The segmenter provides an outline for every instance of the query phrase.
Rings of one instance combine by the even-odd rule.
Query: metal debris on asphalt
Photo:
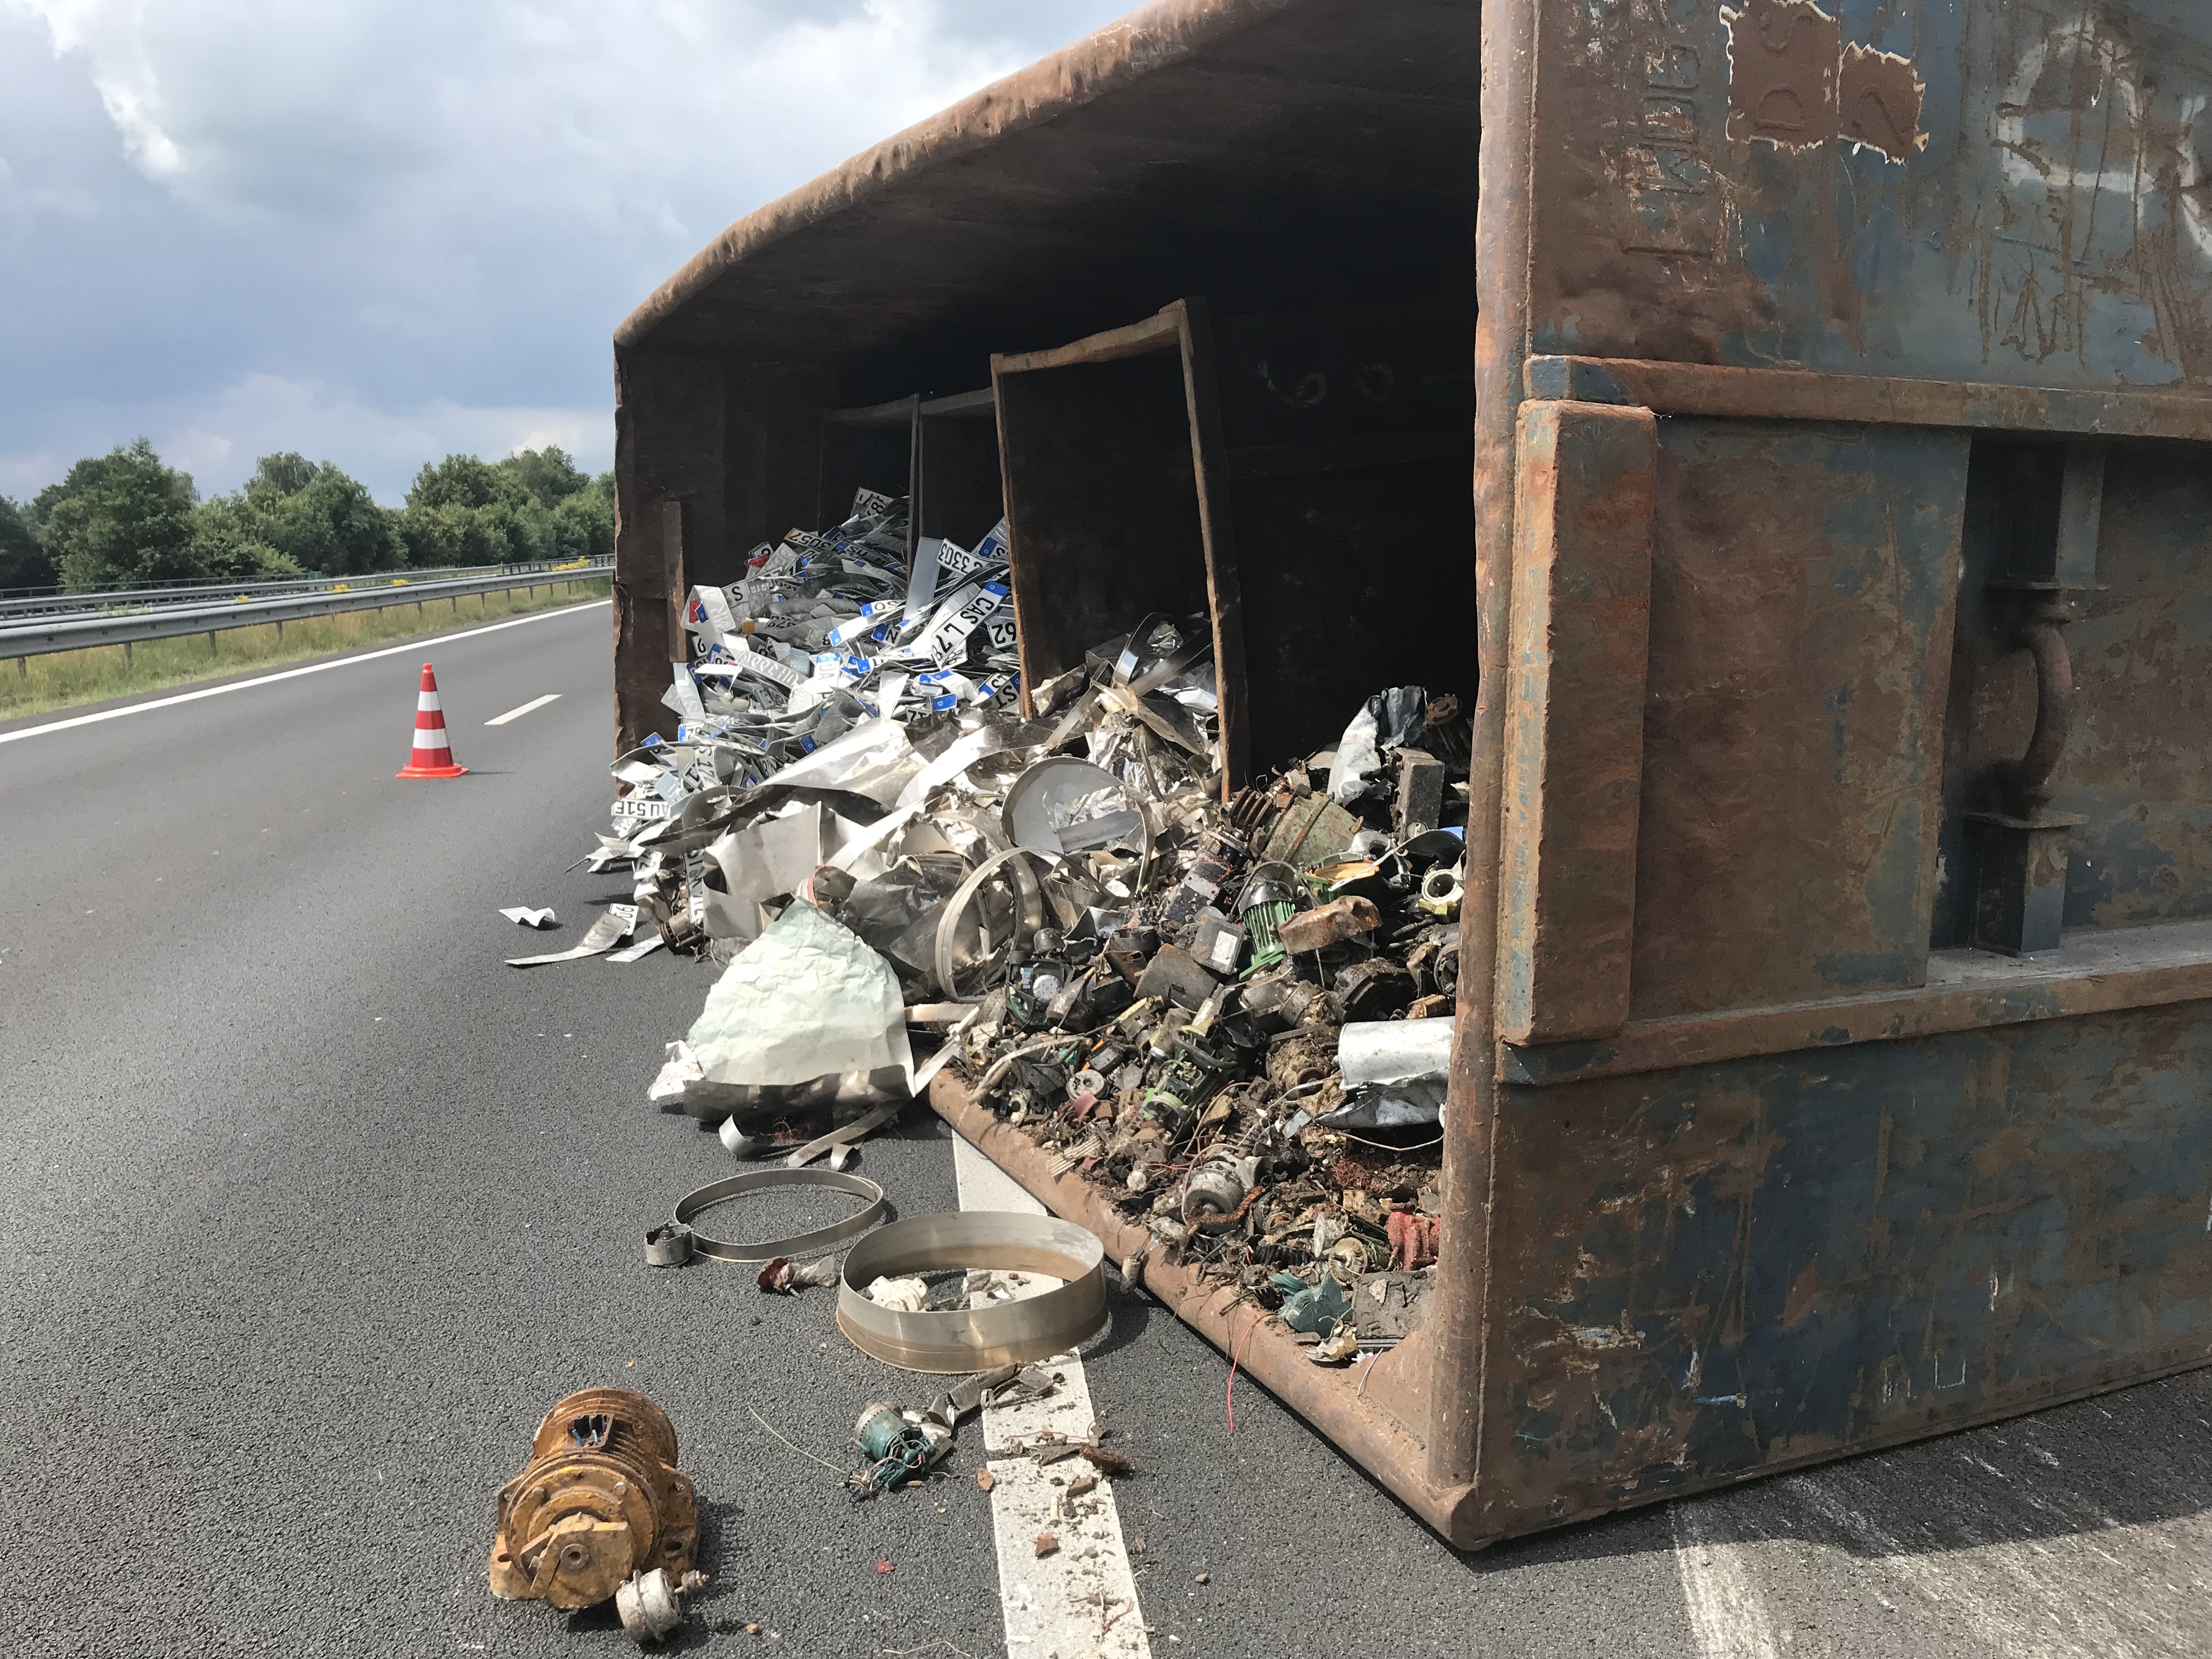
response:
[[[691,1570],[697,1534],[696,1504],[690,1481],[678,1470],[677,1436],[667,1417],[650,1399],[629,1390],[602,1387],[574,1393],[557,1403],[536,1431],[530,1462],[498,1494],[496,1534],[489,1564],[490,1589],[503,1600],[540,1600],[566,1610],[607,1601],[640,1573],[667,1574],[663,1583],[634,1592],[638,1618],[651,1625],[665,1615]],[[623,1611],[624,1624],[636,1632],[630,1611]]]

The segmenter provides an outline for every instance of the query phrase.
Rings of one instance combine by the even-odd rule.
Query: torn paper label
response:
[[[557,925],[556,913],[551,908],[517,907],[502,908],[499,914],[517,924],[540,929],[550,929]]]

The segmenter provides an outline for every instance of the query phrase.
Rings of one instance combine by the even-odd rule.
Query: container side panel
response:
[[[1656,422],[1648,410],[1569,403],[1528,402],[1520,410],[1514,580],[1509,659],[1498,1000],[1499,1035],[1514,1042],[1598,1036],[1618,1029],[1628,1017],[1650,581]]]
[[[1490,1313],[1492,1351],[1482,1472],[1486,1530],[1518,1531],[1785,1465],[1961,1426],[2208,1360],[2212,1352],[2212,1261],[2204,1224],[2212,1190],[2212,1024],[2203,1003],[1863,1047],[1843,1066],[1830,1051],[1536,1091],[1509,1089],[1501,1115]]]
[[[1929,933],[1942,788],[1942,726],[1953,628],[1968,445],[1963,434],[1677,419],[1661,422],[1634,948],[1633,1011],[1638,1019],[1808,1000],[1921,983]]]
[[[2212,9],[2173,0],[1753,0],[1698,5],[1547,7],[1540,76],[1540,152],[1533,331],[1536,350],[2063,386],[2153,386],[2212,392],[2212,166],[2203,113],[2212,96]]]
[[[732,368],[723,419],[723,461],[720,520],[714,533],[699,541],[696,580],[726,585],[743,577],[744,558],[762,541],[777,541],[792,528],[820,529],[823,501],[820,473],[823,447],[822,412],[838,403],[837,386],[827,370],[791,365],[748,364]],[[851,490],[832,506],[833,524],[850,507]],[[902,465],[891,476],[903,477]]]

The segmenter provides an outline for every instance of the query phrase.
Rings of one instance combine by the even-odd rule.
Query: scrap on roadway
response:
[[[854,1412],[878,1395],[920,1402],[935,1386],[869,1362],[837,1335],[827,1293],[766,1298],[744,1268],[647,1269],[640,1244],[678,1195],[730,1167],[714,1138],[643,1102],[661,1047],[696,1012],[710,970],[665,954],[514,972],[499,965],[520,939],[501,906],[551,904],[570,940],[627,878],[563,873],[605,810],[611,706],[604,601],[182,696],[0,727],[0,1097],[8,1107],[0,1224],[12,1271],[0,1296],[0,1443],[13,1654],[627,1652],[612,1613],[494,1602],[484,1584],[495,1498],[553,1401],[590,1383],[641,1389],[669,1411],[702,1504],[702,1564],[715,1578],[681,1642],[696,1650],[826,1654],[1005,1652],[1009,1600],[972,1428],[939,1479],[864,1505],[758,1425],[842,1465]],[[1125,1297],[1085,1369],[1092,1411],[1138,1470],[1114,1487],[1149,1651],[1224,1658],[1330,1652],[1968,1659],[2199,1654],[2212,1576],[2212,1375],[2199,1372],[1983,1430],[1459,1556],[1250,1383],[1227,1434],[1219,1357],[1159,1308]],[[905,1215],[960,1204],[950,1132],[920,1105],[862,1155]],[[465,779],[397,785],[422,659],[434,659]],[[1103,1644],[1075,1628],[1011,1650],[1073,1659]]]

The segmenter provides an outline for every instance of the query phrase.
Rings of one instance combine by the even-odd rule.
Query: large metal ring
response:
[[[881,1218],[886,1204],[882,1187],[866,1178],[826,1169],[769,1169],[749,1171],[714,1182],[684,1196],[675,1206],[674,1221],[690,1224],[705,1211],[730,1200],[759,1190],[798,1187],[828,1188],[868,1200],[862,1210],[829,1226],[795,1237],[759,1243],[734,1243],[714,1238],[693,1226],[692,1253],[732,1262],[765,1261],[785,1256],[800,1256],[819,1251],[866,1231]]]
[[[994,854],[976,866],[945,902],[935,936],[933,965],[942,994],[958,1000],[963,995],[958,985],[963,974],[974,974],[980,965],[989,969],[999,958],[999,949],[962,969],[955,959],[959,925],[979,891],[1002,867],[1012,866],[1018,908],[1018,929],[1006,943],[1018,945],[1044,926],[1044,908],[1040,884],[1029,861],[1036,855],[1018,847]],[[996,977],[995,971],[984,974],[987,980]]]
[[[939,1374],[979,1372],[1006,1364],[1031,1363],[1066,1352],[1105,1330],[1109,1318],[1105,1299],[1103,1247],[1090,1231],[1055,1218],[1017,1212],[964,1212],[923,1215],[893,1223],[856,1246],[845,1260],[839,1290],[838,1324],[845,1335],[866,1354],[902,1369]],[[1065,1280],[1060,1287],[1036,1296],[975,1309],[905,1312],[876,1304],[865,1293],[874,1279],[941,1270],[986,1268],[1030,1272]]]

